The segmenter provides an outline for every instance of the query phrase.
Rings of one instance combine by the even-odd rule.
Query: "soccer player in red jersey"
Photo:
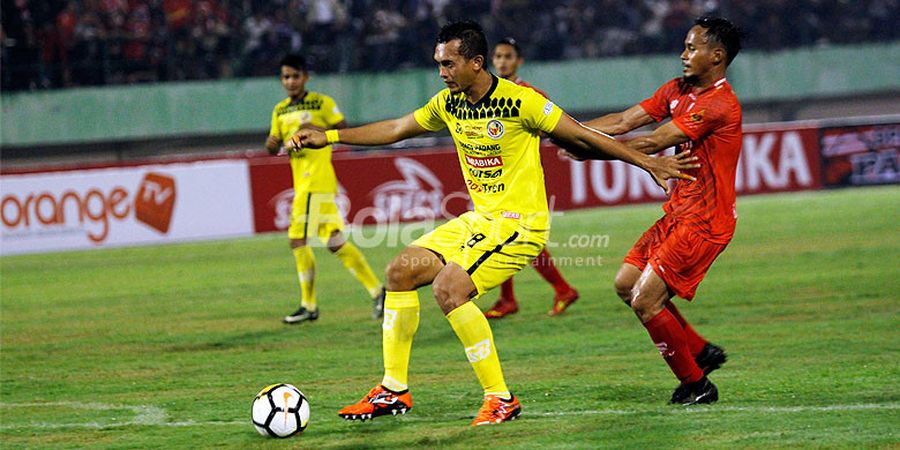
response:
[[[671,117],[671,121],[657,128],[652,134],[629,141],[627,146],[651,154],[676,146],[678,151],[691,150],[699,159],[701,167],[688,171],[697,181],[677,181],[669,200],[663,206],[665,215],[645,232],[627,255],[615,279],[615,291],[636,313],[663,357],[681,383],[670,398],[673,404],[713,403],[718,399],[718,389],[706,376],[726,361],[724,350],[710,343],[695,331],[670,300],[674,295],[690,301],[710,266],[731,240],[736,224],[735,193],[735,176],[742,141],[741,106],[725,77],[728,66],[740,50],[741,32],[727,19],[702,16],[688,32],[681,58],[684,75],[662,85],[653,96],[622,112],[611,114],[589,121],[586,125],[613,135],[626,133],[639,127]]]
[[[555,293],[552,309],[547,314],[554,317],[562,313],[579,298],[579,293],[570,286],[556,267],[549,252],[544,248],[531,264],[544,279],[553,286]],[[492,57],[492,62],[498,76],[520,85],[533,89],[544,97],[549,99],[545,92],[529,84],[517,76],[517,70],[524,62],[520,47],[514,38],[507,37],[495,44]],[[517,312],[518,306],[514,293],[513,279],[509,277],[501,286],[499,298],[493,306],[485,312],[485,316],[490,319],[498,319]]]

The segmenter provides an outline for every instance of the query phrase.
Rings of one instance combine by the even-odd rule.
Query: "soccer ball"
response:
[[[258,393],[253,401],[251,410],[252,422],[257,431],[264,436],[280,438],[286,438],[300,432],[304,431],[308,424],[310,414],[308,401],[302,392],[293,385],[281,383],[267,386]]]

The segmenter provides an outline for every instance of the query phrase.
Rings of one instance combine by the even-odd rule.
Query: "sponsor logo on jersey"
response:
[[[669,107],[670,111],[675,109],[679,103],[679,99],[675,99],[670,102]]]
[[[480,139],[484,137],[484,133],[481,127],[457,122],[455,128],[456,134],[464,135],[466,137],[472,139]]]
[[[543,114],[546,116],[550,115],[550,114],[553,110],[554,106],[552,102],[548,100],[545,104],[545,105],[543,109]]]
[[[486,127],[487,136],[493,139],[498,139],[502,137],[504,133],[504,127],[501,121],[494,119],[487,122]]]
[[[493,179],[498,178],[502,175],[503,168],[494,170],[488,169],[474,169],[470,167],[467,167],[468,172],[472,177],[479,178]]]
[[[465,157],[467,164],[473,167],[478,168],[483,168],[502,167],[503,164],[501,156],[479,157],[474,157],[469,155],[465,155]]]

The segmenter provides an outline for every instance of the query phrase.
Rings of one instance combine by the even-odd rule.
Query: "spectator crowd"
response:
[[[464,18],[481,22],[490,38],[516,37],[529,60],[557,60],[671,52],[681,50],[684,33],[696,16],[711,13],[725,15],[747,32],[746,49],[774,50],[793,47],[897,40],[900,0],[555,0],[197,0],[3,0],[0,39],[1,90],[6,91],[180,80],[200,80],[277,74],[277,62],[287,51],[304,53],[318,72],[386,71],[430,65],[435,33],[444,22]]]

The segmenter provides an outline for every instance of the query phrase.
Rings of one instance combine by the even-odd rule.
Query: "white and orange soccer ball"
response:
[[[267,437],[286,438],[305,430],[308,424],[310,416],[309,404],[303,393],[291,384],[280,383],[267,386],[258,393],[253,401],[251,413],[253,425],[260,434]]]

